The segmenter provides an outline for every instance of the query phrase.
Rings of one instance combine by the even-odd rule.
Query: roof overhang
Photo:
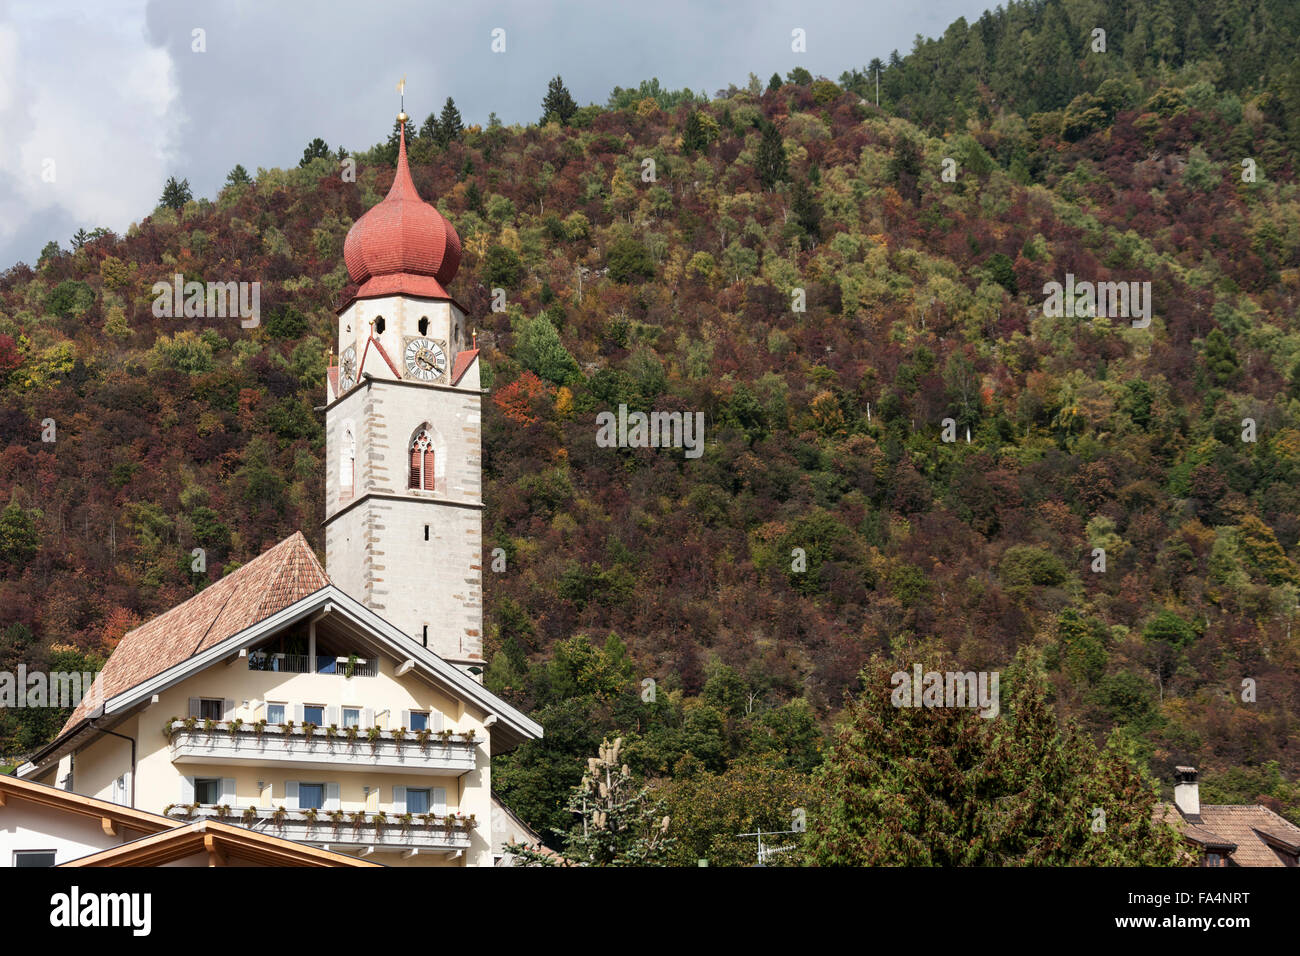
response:
[[[22,777],[44,772],[50,762],[99,732],[91,723],[105,717],[111,724],[156,695],[201,671],[326,608],[361,631],[399,660],[415,660],[417,671],[450,694],[498,718],[491,731],[494,752],[508,751],[524,741],[543,737],[543,727],[495,695],[458,668],[445,661],[331,583],[249,627],[105,701],[99,715],[84,720],[46,746],[15,772]]]

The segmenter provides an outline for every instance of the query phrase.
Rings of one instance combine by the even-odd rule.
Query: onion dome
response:
[[[410,175],[405,142],[405,124],[403,120],[396,174],[387,196],[362,216],[350,229],[344,245],[345,262],[351,280],[360,286],[357,297],[404,293],[436,298],[450,298],[444,287],[457,275],[462,253],[460,239],[453,226],[435,207],[421,199]]]

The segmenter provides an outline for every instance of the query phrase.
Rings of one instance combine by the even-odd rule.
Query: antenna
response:
[[[796,845],[770,846],[764,846],[763,839],[764,835],[770,836],[800,833],[796,830],[774,831],[764,831],[760,828],[756,832],[737,834],[741,837],[757,837],[757,865],[765,867],[768,857],[795,849]]]

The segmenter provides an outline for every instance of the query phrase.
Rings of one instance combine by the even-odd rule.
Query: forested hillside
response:
[[[490,687],[536,714],[547,738],[495,763],[494,786],[549,838],[574,824],[563,800],[606,735],[622,734],[631,771],[700,800],[690,781],[719,780],[781,819],[825,754],[824,735],[873,652],[904,661],[940,655],[972,671],[1005,668],[1024,645],[1040,650],[1055,708],[1097,736],[1121,727],[1155,778],[1186,762],[1202,767],[1205,801],[1262,800],[1300,821],[1300,215],[1295,176],[1300,133],[1300,16],[1292,2],[1022,2],[835,81],[797,71],[703,97],[650,84],[615,91],[607,106],[577,107],[554,83],[538,125],[463,127],[453,106],[410,131],[414,181],[460,231],[466,260],[451,289],[476,324],[486,363],[484,547],[505,549],[506,570],[485,573]],[[342,239],[392,182],[395,138],[355,156],[355,183],[326,143],[312,143],[298,168],[235,172],[216,199],[189,199],[181,186],[123,237],[97,230],[0,276],[0,668],[94,666],[131,626],[175,604],[298,528],[322,552],[324,372],[346,286]],[[674,450],[598,448],[595,415],[618,407],[705,412],[707,444],[698,460]],[[151,286],[178,273],[199,281],[260,281],[263,324],[153,317]],[[1078,279],[1152,283],[1152,322],[1044,315],[1043,286]],[[45,740],[62,719],[0,713],[0,754],[20,754]],[[207,549],[206,572],[191,571],[192,548]],[[1106,28],[1106,51],[1092,51],[1094,27]],[[942,441],[943,419],[954,419],[958,441]],[[492,311],[492,288],[505,289],[505,311]]]

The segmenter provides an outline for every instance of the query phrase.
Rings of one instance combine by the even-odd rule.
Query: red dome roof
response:
[[[395,179],[386,197],[362,216],[350,229],[344,245],[345,262],[352,281],[362,286],[359,295],[408,291],[440,298],[447,297],[443,288],[456,276],[461,258],[461,241],[452,224],[435,208],[421,199],[410,176],[403,129]],[[431,277],[435,282],[421,281],[415,277]]]

